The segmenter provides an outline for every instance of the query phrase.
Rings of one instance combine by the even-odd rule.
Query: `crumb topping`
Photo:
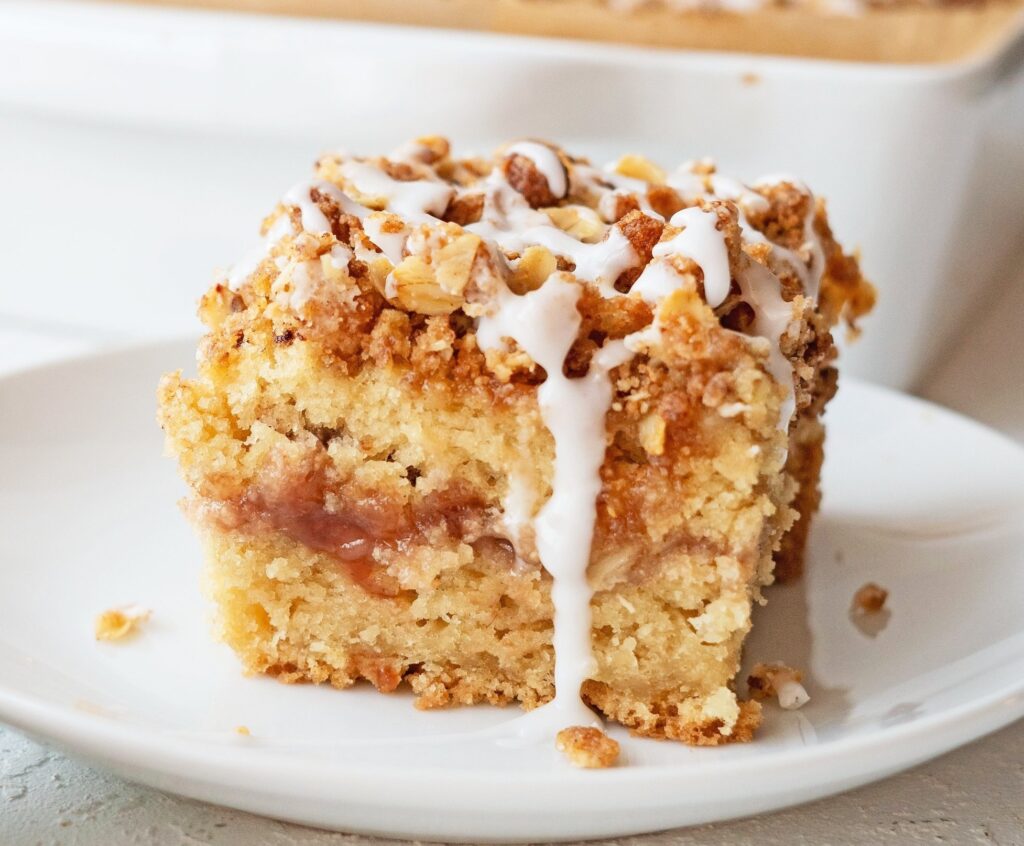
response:
[[[780,662],[757,663],[746,681],[752,698],[758,701],[775,697],[782,708],[788,710],[798,709],[810,701],[810,696],[802,685],[803,673]]]
[[[873,582],[868,582],[858,589],[853,598],[851,609],[854,613],[875,614],[883,610],[888,596],[888,591],[880,586]]]
[[[555,743],[557,750],[563,753],[572,765],[580,768],[591,769],[612,767],[618,759],[620,752],[620,744],[608,736],[600,729],[592,727],[572,726],[557,732]]]
[[[870,288],[830,235],[821,203],[796,179],[780,175],[748,185],[720,175],[709,160],[690,161],[671,173],[638,155],[626,155],[604,171],[544,141],[521,141],[499,150],[491,160],[453,158],[447,140],[426,136],[384,157],[322,156],[315,179],[293,187],[263,225],[264,243],[226,275],[222,295],[204,300],[202,315],[211,328],[232,327],[234,343],[246,343],[246,327],[266,318],[282,342],[318,340],[337,365],[352,371],[379,357],[441,369],[464,385],[486,385],[500,394],[510,382],[537,380],[537,364],[514,343],[485,354],[475,342],[476,322],[493,308],[496,296],[506,288],[521,295],[537,289],[557,270],[583,289],[577,307],[583,315],[579,345],[600,345],[606,335],[595,335],[592,324],[607,322],[606,315],[635,313],[651,332],[636,339],[640,355],[657,357],[666,353],[653,311],[637,312],[637,305],[690,285],[721,325],[751,339],[751,348],[766,356],[775,379],[794,384],[796,408],[810,404],[812,376],[834,356],[827,329],[843,316],[852,324],[874,301]],[[721,255],[692,255],[702,226],[721,232]],[[444,318],[451,333],[428,344],[416,344],[422,334],[437,330],[429,318]],[[384,348],[369,341],[382,320],[390,343]]]
[[[152,613],[149,609],[145,609],[135,605],[130,605],[105,611],[98,615],[94,624],[94,632],[96,640],[109,641],[116,641],[124,639],[135,632],[144,623],[149,619]]]

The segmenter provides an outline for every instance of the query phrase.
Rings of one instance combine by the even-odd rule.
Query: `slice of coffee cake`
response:
[[[186,509],[205,541],[208,591],[218,606],[221,632],[250,672],[345,687],[363,677],[385,692],[407,682],[421,707],[518,701],[529,710],[548,703],[531,722],[546,732],[594,720],[588,706],[644,735],[708,744],[749,739],[759,720],[759,705],[738,700],[732,687],[753,604],[774,574],[798,574],[809,522],[817,506],[823,435],[819,418],[836,385],[831,327],[870,308],[872,291],[830,233],[823,204],[795,179],[781,177],[749,186],[724,178],[706,161],[670,173],[633,155],[602,171],[550,144],[521,140],[489,158],[453,159],[443,138],[424,138],[387,157],[324,156],[312,181],[295,186],[263,223],[264,245],[204,296],[199,313],[210,330],[200,346],[198,379],[169,374],[160,387],[160,421],[192,492]]]

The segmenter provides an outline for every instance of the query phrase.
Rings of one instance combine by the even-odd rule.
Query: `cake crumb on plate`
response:
[[[556,748],[563,753],[572,765],[581,768],[605,768],[613,766],[619,757],[620,749],[619,743],[605,734],[602,730],[594,727],[572,726],[558,732],[556,739]]]
[[[851,610],[855,613],[874,614],[883,610],[888,596],[888,591],[874,582],[868,582],[858,589],[853,598]]]
[[[794,710],[800,708],[810,700],[810,696],[802,685],[803,675],[801,671],[790,667],[781,662],[759,663],[755,665],[747,681],[751,697],[756,700],[762,700],[775,696],[781,708],[787,710]]]
[[[134,605],[106,610],[97,617],[93,626],[96,640],[111,641],[120,640],[130,635],[152,615],[151,610]]]

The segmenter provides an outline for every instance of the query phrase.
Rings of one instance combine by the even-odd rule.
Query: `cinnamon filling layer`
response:
[[[383,550],[396,550],[441,534],[476,544],[492,539],[485,534],[486,527],[493,522],[493,511],[475,491],[457,483],[446,489],[429,494],[413,505],[377,495],[358,496],[336,491],[325,492],[321,485],[278,487],[253,487],[237,499],[208,504],[203,516],[225,530],[279,533],[311,549],[328,555],[356,582],[373,594],[394,595],[397,591],[377,562]],[[502,547],[513,562],[514,557],[505,541]]]

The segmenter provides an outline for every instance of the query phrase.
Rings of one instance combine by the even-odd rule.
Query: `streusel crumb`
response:
[[[594,769],[612,767],[616,762],[620,752],[620,744],[605,734],[602,730],[593,727],[573,726],[559,731],[556,737],[556,748],[565,755],[571,764],[579,768]]]
[[[143,623],[148,620],[152,611],[134,606],[128,606],[107,610],[97,616],[94,626],[94,631],[96,640],[111,641],[121,640],[132,634]]]
[[[749,691],[753,699],[760,700],[776,697],[780,706],[787,710],[799,709],[811,699],[803,685],[803,673],[780,662],[756,664],[747,680]]]
[[[889,592],[874,582],[868,582],[858,589],[853,598],[851,609],[854,613],[873,614],[883,611]]]

